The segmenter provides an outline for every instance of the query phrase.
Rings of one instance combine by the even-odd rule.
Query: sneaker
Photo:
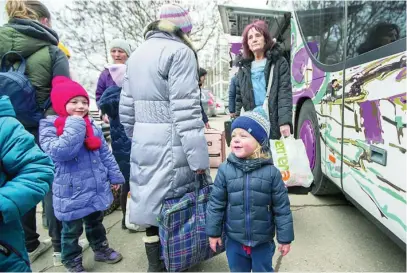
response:
[[[82,263],[82,255],[65,264],[65,268],[66,268],[68,272],[85,272],[85,270]]]
[[[44,253],[50,248],[51,248],[52,244],[51,239],[45,239],[47,240],[42,241],[37,248],[33,251],[28,253],[29,259],[31,264],[32,263],[38,258],[38,257]]]
[[[63,265],[62,262],[61,253],[59,252],[54,252],[53,255],[53,263],[54,267],[58,267]]]
[[[89,243],[87,239],[85,237],[84,239],[80,239],[78,243],[82,248],[82,252],[86,250],[88,247],[89,249]]]
[[[122,260],[122,255],[116,251],[111,248],[107,247],[103,248],[94,252],[94,260],[100,262],[104,262],[110,264],[114,264]]]

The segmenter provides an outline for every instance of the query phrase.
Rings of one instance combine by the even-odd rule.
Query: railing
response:
[[[99,111],[95,110],[91,111],[90,110],[90,114],[95,121],[95,123],[101,127],[102,129],[103,134],[106,140],[106,141],[110,143],[111,139],[110,134],[110,128],[109,124],[104,123],[101,119],[99,113]]]

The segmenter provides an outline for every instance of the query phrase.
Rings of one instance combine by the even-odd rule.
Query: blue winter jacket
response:
[[[263,243],[272,241],[275,235],[275,230],[277,230],[277,241],[281,244],[290,244],[294,239],[293,222],[287,190],[282,180],[280,172],[274,167],[271,159],[266,159],[246,160],[237,158],[234,154],[230,154],[226,162],[222,163],[218,170],[217,176],[213,185],[210,198],[207,209],[206,232],[209,237],[220,237],[224,226],[227,237],[239,242],[244,245],[254,247]]]
[[[27,251],[25,247],[25,238],[23,229],[20,221],[21,217],[31,209],[44,198],[54,177],[54,167],[51,160],[35,143],[33,135],[27,132],[24,128],[15,118],[15,113],[8,97],[4,96],[0,98],[0,211],[1,215],[0,224],[0,272],[31,272]]]
[[[111,205],[113,198],[109,184],[120,184],[124,183],[124,178],[102,134],[101,128],[96,127],[92,120],[95,136],[100,137],[102,141],[102,145],[100,149],[93,151],[88,150],[84,144],[86,130],[84,118],[70,116],[66,120],[63,134],[57,137],[54,122],[57,116],[52,116],[40,121],[39,136],[40,144],[42,148],[54,161],[56,170],[55,179],[52,186],[53,194],[53,204],[55,215],[60,221],[69,221],[82,218],[96,211],[104,211]]]
[[[123,126],[120,122],[119,111],[119,106],[121,90],[123,88],[116,86],[112,86],[107,88],[100,98],[99,103],[100,108],[103,114],[107,114],[109,116],[110,126],[110,133],[112,141],[112,152],[119,166],[120,170],[127,181],[129,181],[130,173],[130,163],[131,141],[126,134]]]

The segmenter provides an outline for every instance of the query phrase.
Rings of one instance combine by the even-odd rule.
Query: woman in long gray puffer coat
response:
[[[146,231],[147,237],[143,238],[149,263],[149,272],[160,271],[164,269],[160,259],[160,246],[157,221],[164,199],[180,197],[194,188],[195,172],[201,173],[209,167],[209,158],[207,144],[204,135],[204,124],[202,120],[200,104],[200,97],[198,85],[198,70],[196,54],[187,36],[184,31],[185,27],[174,25],[167,16],[166,20],[162,20],[151,23],[146,29],[145,40],[131,56],[127,64],[127,78],[124,83],[121,95],[120,110],[120,119],[128,136],[132,138],[131,165],[130,185],[131,189],[130,222],[139,225],[151,225]],[[171,4],[169,8],[183,8]],[[184,13],[174,12],[170,14],[187,14],[185,10]]]

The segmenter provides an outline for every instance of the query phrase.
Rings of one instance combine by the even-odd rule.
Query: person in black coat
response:
[[[274,64],[272,83],[268,101],[269,116],[271,129],[270,134],[270,139],[279,139],[283,136],[289,136],[293,130],[292,119],[292,93],[290,77],[290,70],[288,62],[283,56],[281,47],[271,37],[267,25],[264,21],[258,20],[247,26],[244,31],[243,36],[243,58],[239,63],[239,69],[236,76],[236,115],[239,116],[242,108],[247,112],[256,108],[262,108],[265,100],[271,68]]]
[[[200,96],[201,98],[201,92],[202,94],[201,88],[203,85],[204,84],[207,73],[207,72],[205,69],[201,68],[199,68],[199,80]],[[209,124],[209,120],[206,113],[205,112],[202,105],[202,101],[200,99],[200,103],[201,109],[202,119],[205,125],[206,130],[211,128]]]
[[[121,172],[125,178],[125,182],[121,188],[120,197],[120,205],[122,209],[123,216],[122,221],[122,229],[126,229],[125,220],[127,201],[127,196],[130,190],[130,186],[129,182],[130,176],[130,163],[131,141],[126,135],[123,126],[120,121],[119,114],[119,105],[123,79],[116,79],[116,85],[110,87],[105,90],[99,100],[99,105],[103,115],[108,115],[110,126],[110,133],[112,141],[111,145],[113,155],[119,166]],[[114,71],[124,70],[126,66],[123,64],[118,66]],[[122,76],[117,78],[122,78],[125,74],[116,72],[118,74]]]

